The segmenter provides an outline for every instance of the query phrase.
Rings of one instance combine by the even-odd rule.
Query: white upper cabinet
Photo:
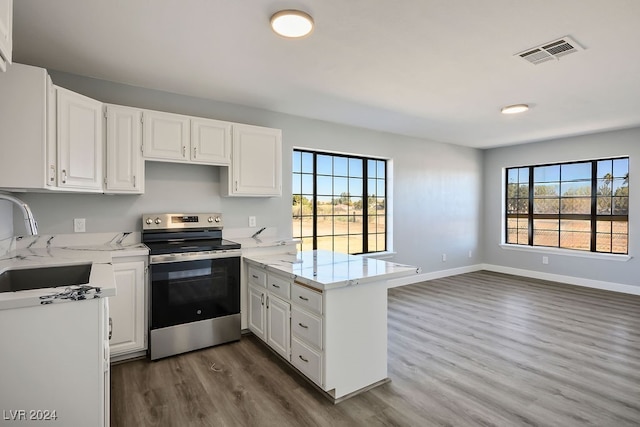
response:
[[[228,174],[222,174],[223,180],[223,187],[227,196],[281,196],[282,192],[281,185],[282,161],[282,130],[248,125],[234,124],[233,129],[232,154],[232,164]]]
[[[191,118],[191,150],[190,157],[192,162],[220,165],[229,165],[231,162],[231,123],[217,120],[196,118]]]
[[[114,105],[106,105],[106,169],[105,192],[112,193],[119,193],[142,194],[144,190],[144,164],[141,153],[142,143],[142,111],[139,109]]]
[[[209,119],[192,117],[162,112],[145,110],[143,114],[143,136],[144,158],[148,160],[179,162],[188,162],[215,165],[229,165],[231,161],[231,123]]]
[[[145,159],[153,160],[174,161],[184,161],[189,160],[190,134],[190,118],[187,116],[162,112],[145,110],[143,113],[143,154]]]
[[[57,143],[58,173],[58,186],[62,188],[83,189],[81,190],[102,192],[103,173],[102,124],[102,103],[87,97],[60,87],[56,87]]]
[[[11,64],[12,60],[12,38],[13,16],[13,0],[0,0],[0,71],[6,71],[7,64]]]
[[[47,189],[48,172],[47,153],[46,147],[48,134],[47,110],[48,98],[55,92],[48,89],[53,86],[45,69],[19,64],[12,64],[5,73],[0,74],[0,143],[2,147],[0,158],[0,187],[8,189]],[[55,170],[53,177],[55,182]]]

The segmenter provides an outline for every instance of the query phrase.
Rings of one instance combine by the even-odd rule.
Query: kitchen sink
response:
[[[64,286],[88,284],[92,264],[82,264],[29,268],[13,269],[7,270],[0,274],[0,293],[36,289]]]

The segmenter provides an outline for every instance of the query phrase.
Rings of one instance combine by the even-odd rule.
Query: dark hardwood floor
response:
[[[388,371],[391,382],[335,405],[322,396],[252,335],[244,336],[241,341],[152,362],[140,360],[112,366],[111,426],[498,426],[640,426],[640,297],[482,271],[389,290]]]

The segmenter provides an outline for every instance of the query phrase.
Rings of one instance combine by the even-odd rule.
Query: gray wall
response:
[[[488,150],[484,154],[484,196],[485,216],[482,251],[484,262],[488,264],[602,281],[639,286],[640,261],[636,257],[626,262],[561,255],[507,250],[501,248],[503,192],[503,168],[515,166],[602,158],[630,155],[630,193],[629,254],[634,255],[640,253],[640,214],[640,197],[633,197],[640,186],[640,164],[637,160],[640,156],[640,128],[626,130],[602,133]],[[549,256],[549,265],[542,265],[542,255]]]
[[[7,219],[11,217],[12,207],[13,209],[12,203],[4,200],[0,200],[0,240],[11,237],[13,234],[13,222]]]
[[[392,248],[397,252],[396,261],[422,266],[425,272],[477,264],[481,218],[482,152],[478,150],[340,125],[192,97],[134,87],[63,73],[51,72],[54,83],[105,102],[283,129],[283,198],[229,198],[220,196],[220,175],[225,168],[146,162],[146,193],[140,196],[122,195],[49,194],[33,193],[17,195],[29,203],[39,223],[41,233],[72,233],[72,218],[87,218],[87,232],[128,231],[140,230],[140,216],[146,212],[182,210],[224,212],[226,228],[247,228],[247,216],[255,215],[259,226],[276,227],[280,236],[291,236],[291,155],[293,147],[375,156],[392,159],[393,178],[392,183],[391,218],[393,234]],[[15,221],[15,231],[20,235],[22,227]],[[447,253],[447,263],[441,261],[442,253]]]

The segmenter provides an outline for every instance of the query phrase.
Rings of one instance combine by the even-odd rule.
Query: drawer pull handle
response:
[[[303,362],[308,363],[308,359],[306,359],[301,355],[299,355],[299,357]]]
[[[299,322],[298,325],[303,328],[306,329],[308,329],[308,326],[303,324]]]
[[[253,274],[252,273],[252,278],[257,279],[258,279],[258,276]]]
[[[279,285],[273,284],[272,285],[272,286],[279,289],[281,287]]]
[[[305,297],[301,296],[299,296],[300,299],[304,301],[309,301],[309,299]]]

